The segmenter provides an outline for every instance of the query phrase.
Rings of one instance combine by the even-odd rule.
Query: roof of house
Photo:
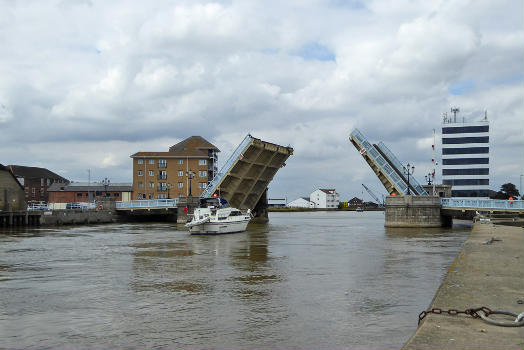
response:
[[[14,180],[17,185],[23,190],[24,190],[24,186],[22,186],[10,169],[8,167],[1,164],[0,165],[0,171],[5,171],[9,173]]]
[[[7,166],[16,177],[29,178],[42,178],[57,179],[62,180],[67,182],[69,181],[65,178],[45,168],[16,165],[9,165]]]
[[[131,158],[138,157],[163,157],[167,158],[190,157],[209,157],[209,150],[213,150],[216,152],[221,152],[218,148],[200,136],[192,136],[170,147],[168,152],[138,152],[132,155],[131,154]]]
[[[105,191],[106,189],[105,185],[98,183],[91,183],[90,185],[86,183],[72,183],[68,185],[58,183],[54,183],[48,188],[48,192],[77,192],[100,191]],[[132,184],[128,183],[116,183],[114,184],[110,184],[106,187],[108,192],[132,192]]]
[[[336,190],[334,189],[319,189],[319,190],[324,192],[328,194],[332,194],[336,192]]]

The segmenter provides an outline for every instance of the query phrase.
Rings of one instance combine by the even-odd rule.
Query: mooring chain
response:
[[[486,322],[494,325],[508,327],[519,327],[524,326],[524,317],[511,312],[501,311],[494,311],[487,307],[483,306],[478,308],[470,308],[463,311],[457,310],[455,309],[443,310],[439,308],[433,308],[429,310],[423,311],[419,314],[419,318],[418,322],[419,326],[421,322],[428,314],[443,314],[454,315],[463,314],[468,315],[474,318],[480,318]],[[505,315],[509,316],[516,317],[515,321],[511,322],[505,322],[493,320],[488,316],[496,314]]]

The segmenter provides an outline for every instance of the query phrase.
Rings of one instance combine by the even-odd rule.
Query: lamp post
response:
[[[429,174],[425,175],[425,179],[426,179],[428,185],[432,185],[432,175],[431,173],[427,173]]]
[[[167,199],[170,199],[170,189],[172,188],[172,184],[171,183],[167,183],[166,188],[167,186]]]
[[[102,183],[104,187],[105,197],[108,197],[107,189],[110,183],[110,180],[106,177],[105,179],[100,182]]]
[[[414,172],[415,166],[412,166],[408,163],[406,167],[403,168],[404,172],[407,176],[407,180],[408,190],[407,195],[410,195],[410,189],[409,182],[410,174],[411,176]]]
[[[189,190],[188,197],[192,197],[192,192],[191,181],[195,175],[195,171],[194,173],[190,168],[189,171],[186,171],[186,176],[188,177],[189,183]]]
[[[522,192],[522,179],[524,176],[522,173],[520,176],[520,195],[522,200],[524,198],[524,194]]]

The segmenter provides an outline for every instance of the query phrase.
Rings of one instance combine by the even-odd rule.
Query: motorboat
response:
[[[242,232],[246,230],[248,224],[252,217],[250,209],[243,213],[240,209],[230,207],[228,203],[223,198],[215,197],[200,199],[200,206],[194,210],[191,220],[185,224],[191,234],[222,234],[227,233]]]

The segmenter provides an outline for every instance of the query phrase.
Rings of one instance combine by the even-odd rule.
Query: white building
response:
[[[489,197],[489,123],[486,115],[482,121],[476,122],[457,122],[456,113],[459,109],[452,109],[455,115],[452,117],[444,117],[442,128],[442,172],[443,184],[452,186],[452,197]]]
[[[337,208],[339,203],[339,195],[335,189],[318,189],[311,193],[310,197],[310,201],[314,203],[314,208]]]
[[[287,203],[286,207],[291,208],[315,208],[314,203],[313,203],[306,197],[302,197]]]

